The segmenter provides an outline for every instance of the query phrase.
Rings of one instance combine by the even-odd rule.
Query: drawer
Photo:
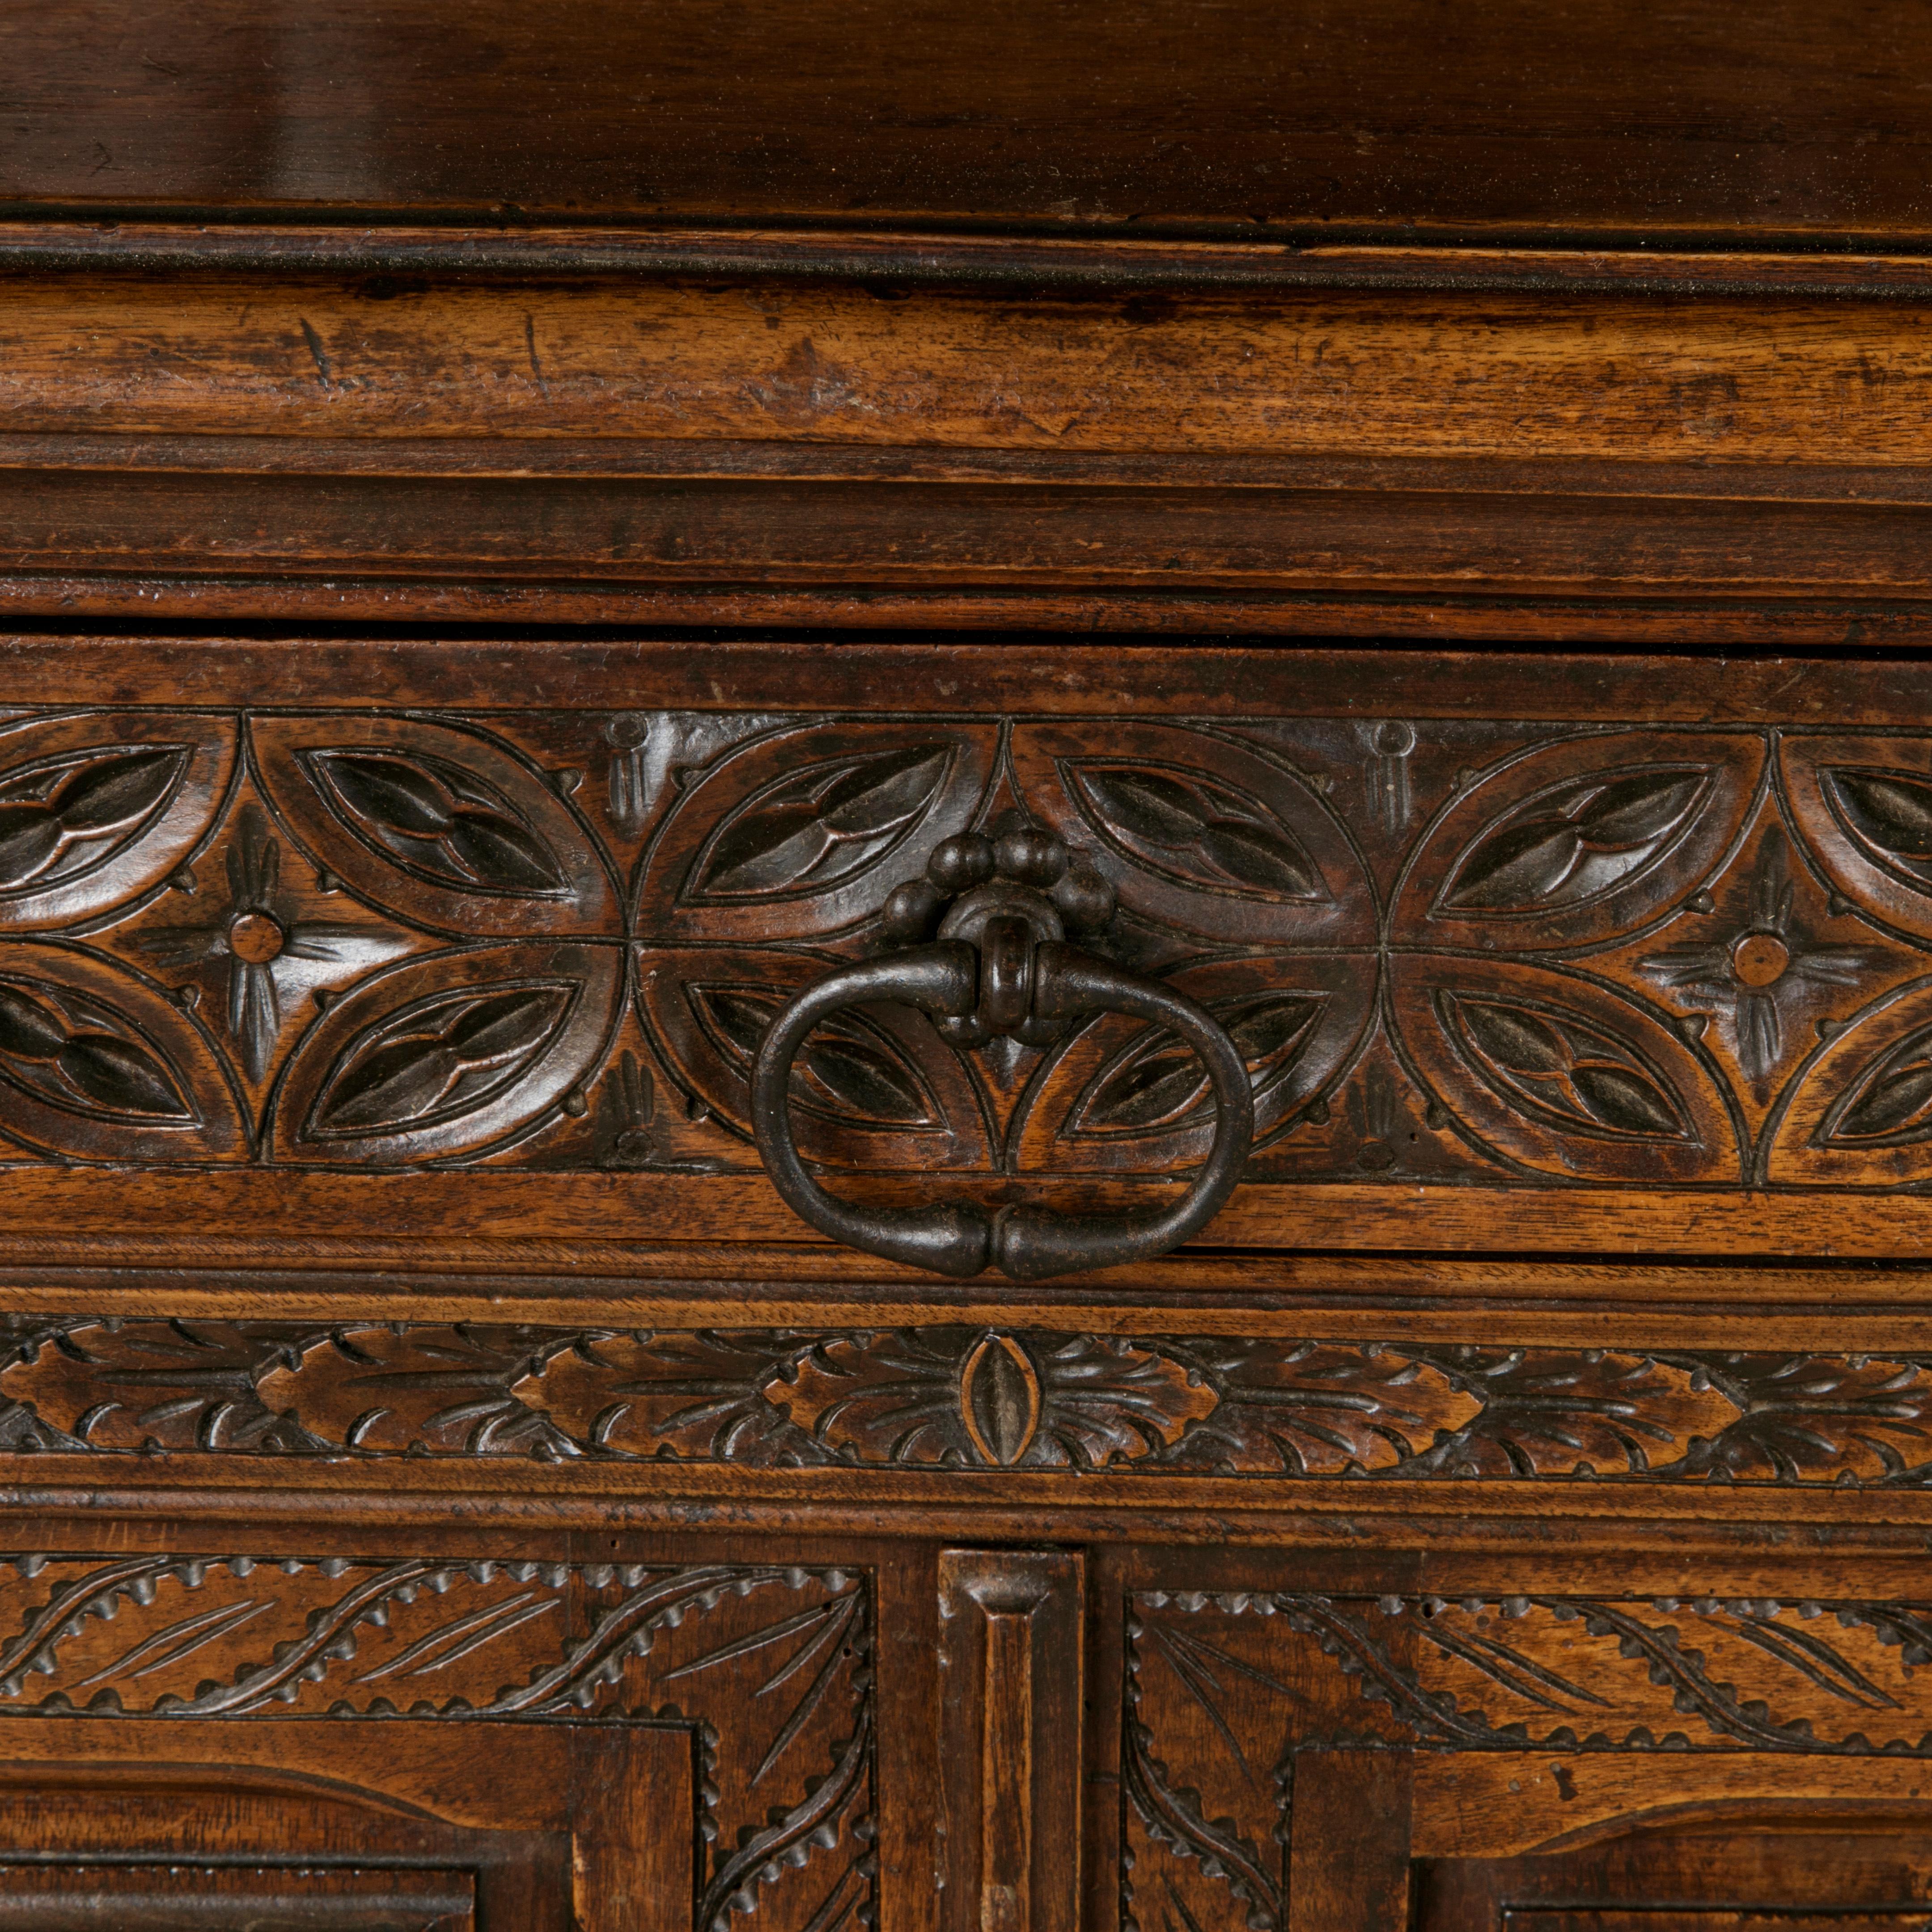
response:
[[[1155,1256],[1083,1246],[1082,1215],[1156,1216],[1217,1163],[1240,1184],[1190,1232],[1224,1253],[1298,1249],[1899,1256],[1918,1250],[1932,1172],[1932,713],[1916,664],[1580,657],[958,646],[169,641],[14,640],[0,668],[2,1201],[16,1256],[242,1262],[625,1270],[710,1243],[877,1277],[878,1262],[824,1246],[831,1198],[876,1227],[896,1211],[1066,1216],[1066,1252],[1008,1269],[1034,1274]],[[991,893],[1034,946],[1063,941],[1116,989],[1043,1022],[1048,975],[1006,1031],[893,995],[894,974]],[[792,1043],[783,1127],[755,1118],[754,1068],[767,1032],[807,988],[869,964],[874,975]],[[1173,1012],[1225,1042],[1226,1093]],[[766,1175],[782,1144],[805,1178],[781,1199]]]

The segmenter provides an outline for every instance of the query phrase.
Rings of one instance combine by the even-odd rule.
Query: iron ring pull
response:
[[[1221,1208],[1240,1174],[1254,1132],[1252,1093],[1246,1069],[1230,1037],[1198,1004],[1156,982],[1116,968],[1071,944],[1036,940],[1025,920],[997,918],[987,922],[976,944],[960,938],[905,948],[865,963],[832,970],[804,989],[780,1012],[763,1040],[753,1072],[752,1111],[756,1142],[769,1175],[787,1204],[816,1229],[855,1249],[962,1279],[994,1264],[1015,1280],[1032,1280],[1160,1255],[1197,1234]],[[791,1132],[789,1086],[794,1058],[814,1028],[840,1008],[885,1001],[908,1005],[953,1025],[940,1030],[968,1040],[1004,1033],[1036,1042],[1058,1036],[1070,1022],[1098,1012],[1119,1012],[1163,1025],[1184,1040],[1204,1065],[1216,1100],[1217,1119],[1209,1156],[1180,1198],[1162,1209],[1075,1217],[1033,1205],[1009,1205],[991,1212],[972,1204],[910,1208],[861,1207],[839,1200],[818,1184],[800,1156]]]

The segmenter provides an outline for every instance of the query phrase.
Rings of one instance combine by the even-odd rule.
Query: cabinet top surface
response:
[[[643,9],[562,0],[535,10],[497,0],[64,0],[32,8],[14,1],[3,10],[7,124],[0,198],[20,213],[622,221],[813,226],[960,225],[1136,233],[1423,238],[1447,236],[1906,241],[1932,232],[1923,151],[1932,129],[1932,14],[1896,0],[1774,0],[1744,13],[1722,0],[1580,0],[1558,10],[1518,0],[1465,9],[1404,0],[987,0],[968,8],[932,0],[830,7],[811,0],[668,1]]]

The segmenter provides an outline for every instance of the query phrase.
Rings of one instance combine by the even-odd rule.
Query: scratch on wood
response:
[[[547,398],[549,394],[548,383],[540,364],[535,343],[532,317],[526,310],[524,320],[527,356],[532,374],[541,392]]]
[[[326,391],[332,388],[332,373],[328,358],[317,333],[305,318],[300,318],[300,327],[316,370],[320,386]]]

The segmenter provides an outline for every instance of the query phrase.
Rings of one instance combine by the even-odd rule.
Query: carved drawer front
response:
[[[586,673],[570,707],[520,708],[518,660],[468,706],[22,706],[0,725],[0,1182],[20,1231],[110,1225],[124,1194],[54,1186],[90,1168],[144,1170],[164,1198],[202,1220],[349,1241],[470,1200],[499,1228],[538,1225],[520,1175],[548,1176],[542,1214],[586,1236],[635,1231],[638,1202],[689,1202],[746,1239],[796,1235],[764,1184],[751,1095],[759,1046],[785,1004],[820,976],[916,942],[929,878],[963,881],[961,840],[1023,824],[1071,856],[1066,922],[1089,953],[1204,1009],[1245,1064],[1254,1117],[1245,1188],[1220,1224],[1228,1240],[1486,1241],[1641,1226],[1652,1245],[1802,1246],[1827,1221],[1867,1252],[1922,1238],[1932,1124],[1932,734],[1895,694],[1882,728],[1855,666],[1802,710],[1736,724],[1646,722],[1644,676],[1538,667],[1542,717],[1472,715],[1472,677],[1442,683],[1453,716],[1307,716],[1310,676],[1286,653],[1252,678],[1253,710],[1190,715],[839,714],[791,708],[622,709]],[[974,1047],[914,1006],[878,1001],[829,1015],[790,1064],[789,1130],[806,1160],[858,1198],[994,1199],[1018,1176],[1065,1204],[1155,1198],[1208,1154],[1220,1111],[1204,1064],[1164,1026],[1116,1012]],[[424,1178],[379,1193],[374,1172]]]
[[[634,1932],[640,1926],[716,1929],[740,1912],[791,1932],[872,1916],[874,1884],[870,1582],[865,1574],[765,1564],[576,1564],[514,1560],[296,1560],[160,1557],[16,1558],[0,1576],[0,1927],[258,1932],[286,1926],[370,1932]]]

